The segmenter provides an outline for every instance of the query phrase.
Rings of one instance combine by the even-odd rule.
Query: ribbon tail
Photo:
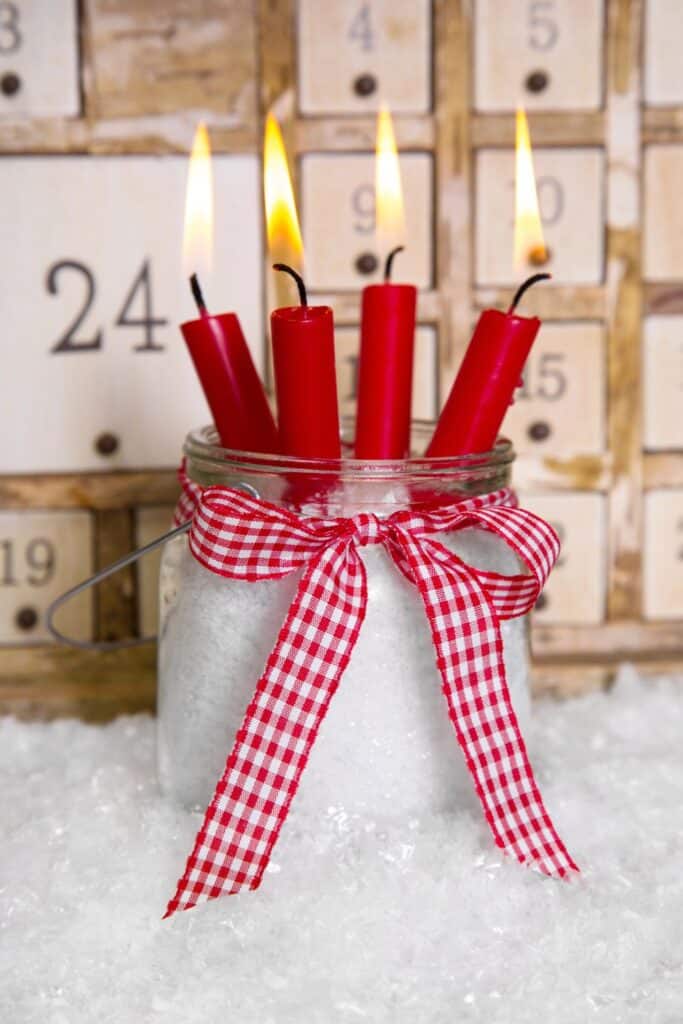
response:
[[[318,732],[356,642],[367,606],[367,584],[364,566],[356,551],[344,540],[328,548],[307,568],[244,718],[175,893],[169,903],[164,917],[220,896],[258,887],[292,802]]]
[[[550,876],[565,877],[578,869],[557,832],[544,805],[511,701],[504,666],[502,640],[497,616],[474,571],[463,565],[444,564],[441,558],[431,556],[429,542],[418,543],[409,534],[403,533],[402,544],[430,624],[447,710],[496,845],[522,863],[531,864]]]

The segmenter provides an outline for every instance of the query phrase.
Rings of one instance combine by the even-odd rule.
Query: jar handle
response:
[[[117,641],[81,641],[63,634],[54,624],[54,617],[58,609],[75,597],[100,583],[125,567],[136,562],[145,555],[156,549],[171,539],[188,531],[192,520],[188,520],[138,549],[125,555],[110,565],[65,592],[52,602],[46,612],[46,621],[47,629],[54,639],[61,643],[84,650],[99,651],[111,651],[135,647],[157,640],[155,635],[133,638]]]

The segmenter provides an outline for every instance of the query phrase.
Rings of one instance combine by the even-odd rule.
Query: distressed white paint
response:
[[[474,18],[474,86],[476,108],[483,111],[512,111],[520,103],[532,110],[589,110],[601,107],[603,94],[603,32],[604,8],[601,0],[476,0]],[[529,74],[544,72],[548,83],[539,93],[531,90],[525,85]]]
[[[0,79],[9,73],[18,76],[21,86],[15,94],[9,97],[0,90],[0,117],[73,117],[79,113],[78,57],[76,0],[13,0],[0,4]]]
[[[553,273],[553,284],[582,285],[602,282],[604,269],[604,152],[594,147],[577,148],[539,148],[534,150],[534,161],[545,240],[550,252],[550,259],[546,266],[515,269],[513,262],[514,209],[514,150],[480,150],[476,159],[475,236],[476,284],[511,286],[521,278],[540,269]]]
[[[178,327],[180,321],[197,316],[181,266],[181,254],[187,161],[184,157],[129,157],[6,157],[0,160],[0,182],[4,199],[3,326],[0,347],[4,366],[12,369],[0,375],[0,402],[6,422],[13,426],[0,437],[0,472],[63,471],[176,465],[186,430],[211,419]],[[214,273],[202,283],[213,311],[237,310],[257,361],[262,364],[261,225],[258,162],[252,155],[214,158],[216,205]],[[153,315],[168,321],[153,332],[163,351],[133,351],[144,339],[143,328],[115,325],[144,260],[149,260],[153,292]],[[93,302],[75,337],[82,342],[103,331],[100,351],[51,352],[83,306],[88,282],[80,272],[66,268],[56,276],[57,294],[50,294],[47,285],[49,268],[66,259],[88,265],[97,285]],[[120,437],[120,449],[109,457],[97,454],[93,440],[104,431]],[[128,316],[143,315],[143,291],[139,289]]]
[[[545,587],[546,605],[534,613],[536,622],[546,624],[596,625],[603,621],[606,601],[606,501],[604,496],[592,493],[574,492],[561,494],[521,494],[521,504],[545,518],[558,530],[562,543],[561,555]]]
[[[382,279],[382,265],[386,253],[378,253],[375,237],[374,196],[374,153],[361,154],[311,154],[303,157],[301,178],[302,216],[307,282],[311,289],[333,290],[357,289]],[[433,158],[426,154],[402,154],[400,166],[405,206],[406,248],[395,260],[393,280],[411,282],[422,289],[431,286],[433,272]],[[376,272],[362,275],[355,267],[356,257],[367,252],[378,257]]]
[[[90,514],[82,511],[20,512],[2,511],[0,515],[0,644],[44,642],[50,639],[45,623],[45,612],[50,603],[63,592],[88,577],[93,572],[93,528]],[[57,628],[67,635],[80,640],[91,640],[93,624],[93,590],[75,598],[60,610],[56,619]],[[33,608],[39,617],[36,626],[29,630],[20,629],[16,621],[17,612],[23,608]],[[48,560],[53,562],[53,569],[49,569]]]
[[[376,110],[381,100],[396,113],[425,113],[431,105],[431,3],[427,0],[350,0],[301,0],[298,4],[298,57],[300,106],[304,114],[340,113],[361,113]],[[378,87],[369,95],[358,95],[353,84],[360,75],[374,75]]]

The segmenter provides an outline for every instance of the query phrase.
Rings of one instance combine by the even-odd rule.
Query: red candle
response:
[[[480,317],[426,453],[426,457],[443,457],[487,451],[493,448],[507,409],[519,384],[522,371],[541,322],[537,317],[527,318],[516,315],[514,311],[523,293],[536,281],[549,278],[550,274],[538,274],[533,276],[520,287],[507,313],[492,309],[484,311]]]
[[[260,379],[236,314],[226,313],[214,316],[208,314],[195,275],[190,281],[202,317],[182,324],[181,329],[206,397],[222,446],[233,449],[257,452],[279,452],[277,428]]]
[[[341,454],[335,362],[333,314],[328,306],[308,306],[304,282],[295,271],[283,264],[275,264],[275,268],[291,274],[298,283],[301,305],[276,309],[271,313],[271,329],[280,447],[282,454],[304,458],[339,459]]]
[[[384,283],[365,287],[362,297],[361,332],[355,453],[357,459],[403,459],[409,451],[416,302],[417,291],[414,286],[390,283],[391,264],[395,255],[403,246],[395,248],[387,259]]]

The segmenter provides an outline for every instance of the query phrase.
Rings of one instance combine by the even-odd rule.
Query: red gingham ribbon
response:
[[[259,887],[317,734],[353,650],[365,614],[367,599],[366,571],[357,548],[380,542],[408,581],[416,587],[426,611],[449,715],[496,845],[521,862],[534,865],[548,875],[564,877],[576,869],[544,806],[510,699],[505,672],[499,622],[531,610],[558,555],[560,542],[554,530],[537,516],[518,507],[509,489],[421,512],[401,509],[384,520],[363,512],[350,518],[307,518],[227,487],[198,488],[180,471],[184,490],[175,516],[178,523],[192,517],[189,544],[194,557],[210,571],[229,578],[250,581],[280,578],[304,569],[298,589],[238,733],[166,916],[221,895]],[[501,537],[527,566],[530,574],[507,576],[472,568],[431,536],[475,526]]]

